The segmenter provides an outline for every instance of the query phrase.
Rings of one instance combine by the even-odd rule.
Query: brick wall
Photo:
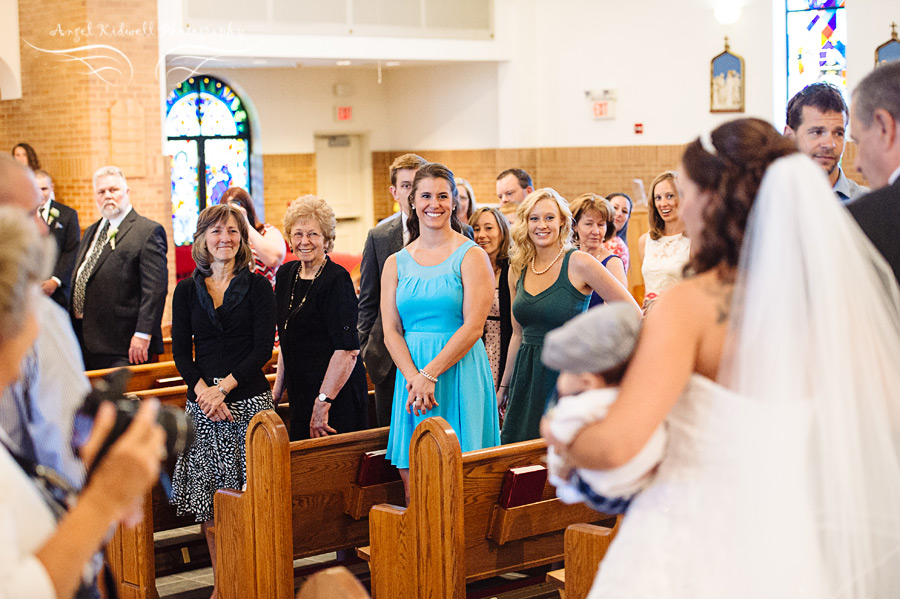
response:
[[[316,194],[316,161],[315,154],[302,154],[280,155],[263,155],[263,170],[265,189],[265,221],[281,229],[283,229],[283,219],[288,205],[294,200],[303,195]]]
[[[97,0],[58,0],[50,10],[44,0],[19,0],[23,93],[21,99],[0,102],[0,150],[7,151],[22,140],[35,147],[44,169],[54,178],[57,199],[78,210],[83,229],[99,218],[92,190],[92,174],[99,167],[112,163],[122,166],[129,184],[131,201],[139,213],[164,225],[170,240],[169,256],[170,290],[174,287],[174,252],[171,246],[171,213],[168,159],[162,156],[158,82],[155,72],[158,56],[155,3]],[[93,61],[95,67],[116,67],[122,72],[102,71],[108,82],[88,73],[87,65],[33,49],[26,41],[42,49],[61,50],[89,44],[105,44],[119,51],[70,51],[80,57],[103,52],[116,60]],[[81,39],[76,41],[74,32],[82,28]],[[170,319],[168,300],[164,320]]]
[[[496,203],[496,175],[509,168],[523,168],[531,175],[536,187],[553,187],[564,197],[571,200],[581,193],[590,192],[605,194],[618,191],[632,195],[632,179],[642,179],[646,187],[662,171],[677,168],[684,145],[663,146],[633,146],[491,150],[417,151],[424,159],[445,164],[459,177],[467,179],[473,186],[477,200],[483,203]],[[388,152],[373,152],[373,180],[375,221],[393,213],[393,200],[388,191],[390,183],[389,168],[394,158],[407,151],[400,150]],[[848,177],[864,184],[864,180],[855,169],[856,145],[848,142],[843,159],[843,168]]]

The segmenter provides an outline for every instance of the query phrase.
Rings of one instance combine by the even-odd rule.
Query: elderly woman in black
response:
[[[344,268],[329,259],[328,254],[334,245],[336,221],[333,209],[322,199],[309,195],[295,200],[286,211],[284,230],[297,261],[286,263],[278,270],[275,291],[277,303],[277,321],[281,346],[274,392],[276,400],[287,390],[291,410],[290,435],[292,440],[312,438],[365,429],[367,425],[367,387],[364,366],[359,358],[358,317],[358,302],[350,275]]]
[[[215,539],[208,531],[213,521],[213,495],[220,488],[241,489],[246,482],[245,437],[248,424],[256,413],[273,407],[272,393],[262,368],[271,357],[275,330],[275,302],[271,286],[264,276],[249,271],[250,251],[246,221],[237,208],[225,203],[206,208],[199,216],[192,252],[197,267],[192,277],[179,282],[174,291],[172,307],[172,337],[173,359],[188,388],[187,412],[193,421],[197,436],[195,444],[180,457],[176,465],[173,488],[173,500],[179,514],[189,512],[201,523],[215,564]]]

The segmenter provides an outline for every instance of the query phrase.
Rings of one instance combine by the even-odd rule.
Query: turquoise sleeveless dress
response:
[[[498,412],[492,375],[486,350],[482,340],[478,340],[466,355],[438,377],[435,394],[438,406],[421,416],[406,412],[407,381],[401,372],[397,371],[387,452],[388,459],[399,468],[409,468],[409,445],[414,428],[427,417],[440,416],[447,420],[457,435],[463,452],[499,445],[500,440]],[[434,266],[420,266],[405,248],[396,254],[398,280],[396,300],[404,331],[404,337],[416,368],[424,368],[442,349],[463,323],[463,290],[461,274],[461,263],[467,251],[477,245],[468,239],[443,262]]]
[[[539,427],[549,399],[554,390],[559,373],[544,366],[541,360],[544,338],[549,331],[559,327],[572,318],[587,310],[590,296],[583,294],[572,286],[567,275],[569,259],[574,250],[570,250],[565,257],[557,279],[550,287],[535,296],[524,290],[524,270],[517,283],[515,299],[512,306],[512,312],[522,329],[522,341],[517,353],[508,391],[508,405],[501,438],[503,444],[539,438]]]

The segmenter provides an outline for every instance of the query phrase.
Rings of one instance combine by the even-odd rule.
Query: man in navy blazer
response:
[[[854,92],[850,114],[852,136],[859,145],[856,161],[857,168],[867,179],[874,191],[849,204],[848,208],[862,229],[891,266],[895,276],[900,283],[900,236],[897,231],[897,225],[900,221],[900,62],[893,62],[877,67],[862,80]]]
[[[389,189],[391,194],[400,207],[400,212],[382,221],[369,232],[364,248],[361,263],[358,325],[361,353],[368,375],[374,386],[377,426],[386,426],[390,425],[396,368],[384,343],[383,328],[380,311],[381,277],[385,261],[391,255],[402,249],[408,236],[406,232],[406,222],[408,210],[408,199],[414,177],[419,168],[428,162],[416,154],[406,154],[395,159],[390,168],[391,185]]]
[[[51,176],[45,170],[37,170],[35,175],[42,197],[42,203],[38,210],[38,214],[47,225],[50,233],[56,241],[58,251],[56,264],[51,277],[42,283],[42,290],[63,308],[67,308],[70,297],[73,267],[81,237],[80,227],[77,212],[73,209],[57,201],[54,196],[54,188]]]
[[[93,176],[95,195],[102,218],[87,229],[79,247],[72,283],[70,310],[75,331],[81,345],[87,370],[143,363],[163,350],[161,323],[167,291],[168,278],[166,233],[161,225],[138,214],[130,204],[128,186],[124,175],[118,167],[109,166],[100,168]]]

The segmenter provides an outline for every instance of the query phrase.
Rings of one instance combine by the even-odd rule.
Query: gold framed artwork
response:
[[[875,65],[876,67],[886,63],[900,60],[900,39],[897,32],[897,24],[892,22],[891,26],[892,30],[892,35],[891,39],[877,47],[875,51]]]
[[[727,36],[724,51],[712,59],[710,70],[710,113],[739,113],[745,111],[745,70],[743,58],[731,52]]]

